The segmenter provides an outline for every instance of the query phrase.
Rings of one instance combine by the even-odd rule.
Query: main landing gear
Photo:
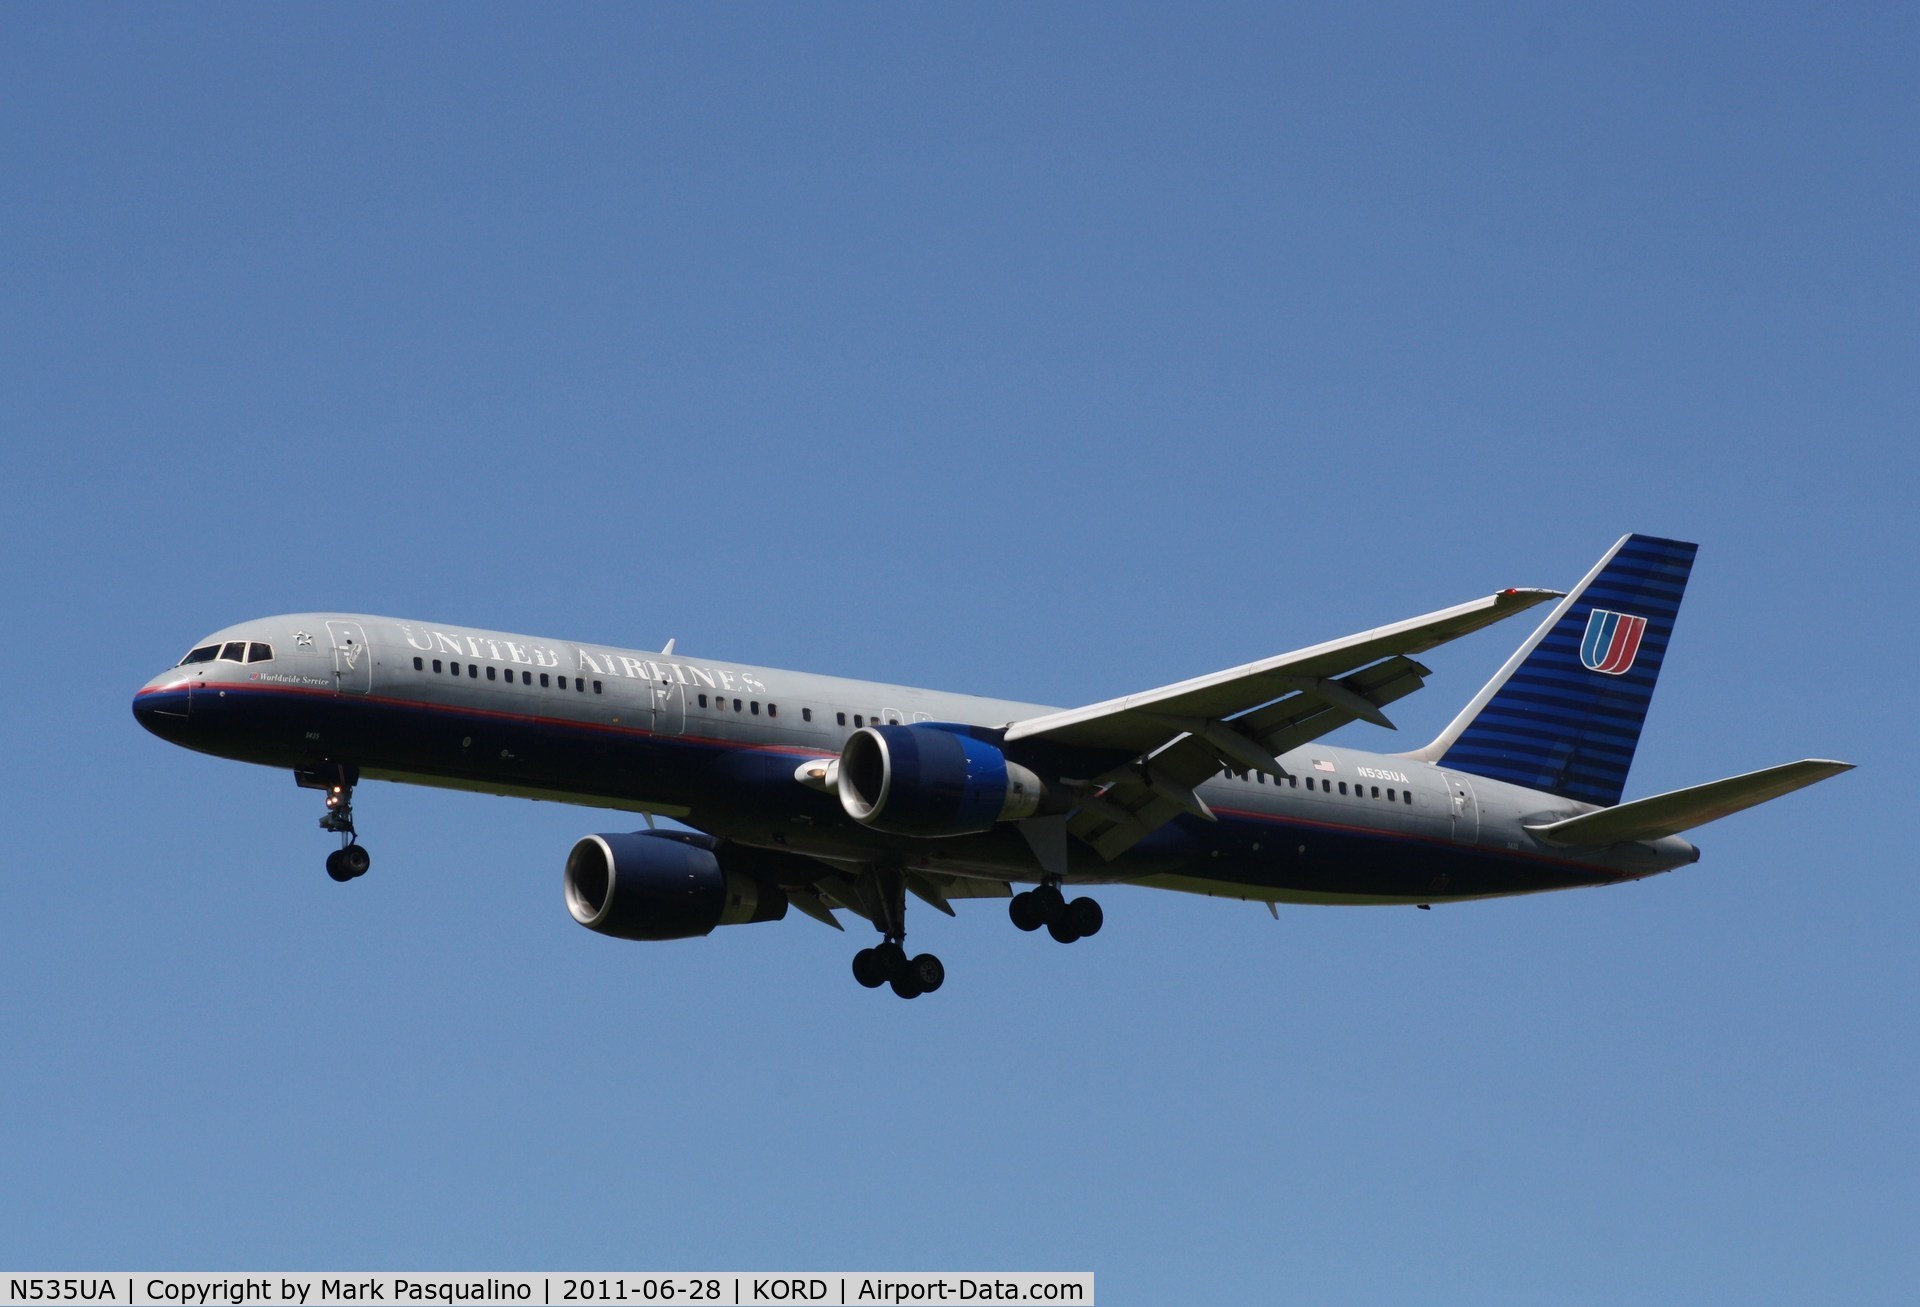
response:
[[[1067,901],[1057,881],[1048,880],[1037,888],[1015,894],[1009,904],[1009,916],[1014,925],[1023,931],[1031,932],[1044,925],[1052,938],[1061,943],[1070,943],[1098,933],[1103,923],[1103,912],[1096,900],[1082,896]]]
[[[320,829],[340,835],[341,847],[327,856],[326,871],[335,882],[344,883],[365,874],[370,867],[370,852],[358,843],[352,814],[352,795],[357,773],[353,768],[335,767],[322,772],[296,772],[296,782],[303,787],[326,790],[326,813],[319,820]]]
[[[901,998],[910,999],[939,990],[945,980],[944,964],[932,953],[909,956],[905,949],[905,876],[898,868],[866,868],[854,883],[862,906],[884,936],[881,945],[860,950],[851,962],[855,979],[863,986],[871,989],[886,984]]]

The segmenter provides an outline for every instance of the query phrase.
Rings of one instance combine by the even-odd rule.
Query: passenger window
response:
[[[1338,791],[1342,796],[1346,795],[1348,791],[1348,787],[1346,782],[1342,781],[1338,783]]]
[[[708,708],[708,697],[704,692],[697,696],[698,706],[703,709]]]
[[[486,677],[491,681],[497,679],[497,673],[495,667],[490,665],[486,670]]]
[[[861,728],[864,724],[864,720],[862,714],[855,714],[853,719],[855,728]]]
[[[1378,786],[1373,786],[1371,789],[1371,797],[1377,800],[1380,796],[1380,791]]]
[[[598,695],[603,693],[603,683],[599,680],[593,681],[593,692]]]
[[[802,712],[803,721],[808,722],[812,722],[812,711],[810,707],[803,707]]]
[[[1412,796],[1410,791],[1403,791],[1403,801],[1410,806],[1412,802]]]
[[[549,673],[543,672],[539,674],[539,683],[542,688],[550,688],[550,677]]]
[[[479,668],[477,664],[467,664],[467,674],[470,679],[478,679]]]
[[[412,660],[414,670],[419,671],[424,670],[423,662],[422,658],[416,655]]]
[[[1389,789],[1386,793],[1386,798],[1388,802],[1396,802],[1396,791]]]
[[[216,645],[200,646],[192,650],[184,657],[178,665],[182,666],[203,663],[212,661],[217,657],[220,646]]]
[[[1289,775],[1287,779],[1290,787],[1297,787],[1298,781],[1296,776]]]
[[[521,680],[523,685],[531,686],[532,682],[532,672],[524,670],[521,673]]]
[[[585,678],[577,676],[574,680],[574,687],[577,693],[585,693]]]
[[[847,725],[847,717],[846,712],[836,712],[837,724],[843,727]]]
[[[742,709],[742,701],[737,698],[732,701],[733,712],[739,713]]]
[[[257,662],[270,661],[274,655],[270,645],[260,642],[250,642],[248,652],[248,662]]]
[[[460,675],[461,671],[461,665],[457,662],[449,662],[449,671],[451,675],[456,676]]]
[[[246,643],[237,641],[227,643],[222,649],[220,655],[220,661],[244,662]]]
[[[773,718],[777,716],[777,705],[770,703],[767,706],[767,714],[769,718]]]
[[[760,711],[759,701],[750,701],[750,709],[751,715],[759,715]]]
[[[442,660],[436,659],[432,663],[432,669],[435,674],[440,674],[443,670]]]

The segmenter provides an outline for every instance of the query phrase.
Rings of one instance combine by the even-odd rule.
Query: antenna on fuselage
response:
[[[672,654],[676,640],[670,637],[661,651],[662,656],[667,656]]]

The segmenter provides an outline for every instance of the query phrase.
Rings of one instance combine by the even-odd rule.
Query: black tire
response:
[[[353,878],[353,874],[347,870],[343,856],[344,850],[335,850],[326,857],[326,870],[331,879],[338,883],[345,883]]]
[[[1061,918],[1048,924],[1047,929],[1052,938],[1061,943],[1068,944],[1076,941],[1081,937],[1074,930],[1071,923],[1063,912]]]
[[[1067,905],[1066,922],[1080,939],[1098,934],[1104,919],[1103,911],[1097,901],[1089,897],[1081,897],[1073,900]]]
[[[1065,899],[1059,887],[1051,884],[1041,886],[1030,892],[1034,895],[1034,901],[1040,912],[1042,923],[1051,926],[1060,921],[1065,910]]]
[[[945,976],[944,966],[936,956],[930,953],[923,953],[912,958],[909,967],[910,978],[918,988],[920,993],[933,993],[943,985]]]
[[[908,959],[901,944],[889,940],[879,945],[873,950],[881,968],[882,974],[887,980],[896,980],[908,973]]]
[[[1022,891],[1013,896],[1008,909],[1010,919],[1017,928],[1026,932],[1034,931],[1044,924],[1043,916],[1039,904],[1031,891]]]
[[[901,975],[893,978],[889,983],[894,993],[904,999],[910,999],[918,997],[923,992],[914,978],[910,975]]]
[[[348,874],[349,879],[364,875],[370,867],[370,855],[365,847],[355,843],[347,846],[339,851],[341,862]]]
[[[855,954],[852,963],[853,976],[859,984],[870,989],[876,988],[885,983],[886,977],[876,950],[872,948],[863,948]]]

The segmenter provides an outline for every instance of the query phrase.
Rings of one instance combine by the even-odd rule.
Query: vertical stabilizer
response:
[[[1618,804],[1697,548],[1696,544],[1630,534],[1612,548],[1433,743],[1409,757],[1603,806]]]

